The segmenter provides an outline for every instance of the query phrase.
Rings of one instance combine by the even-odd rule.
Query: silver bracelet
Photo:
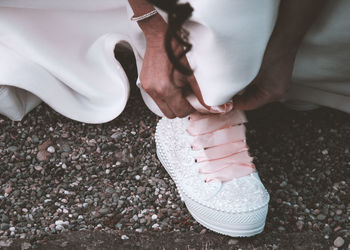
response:
[[[154,10],[141,16],[136,17],[132,17],[131,20],[131,21],[135,21],[138,22],[144,20],[157,14],[159,12],[156,10]]]

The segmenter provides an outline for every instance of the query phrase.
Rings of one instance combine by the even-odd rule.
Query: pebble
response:
[[[130,238],[126,235],[122,235],[121,238],[123,240],[128,240]]]
[[[43,167],[39,165],[38,165],[34,167],[35,169],[35,170],[39,171],[43,170]]]
[[[286,181],[282,181],[284,182],[280,183],[280,187],[282,187],[282,188],[287,186],[287,182]]]
[[[0,230],[5,230],[9,229],[9,224],[7,223],[1,223],[0,226]]]
[[[296,225],[299,231],[301,231],[302,230],[304,226],[304,222],[302,221],[298,221],[297,220]]]
[[[50,153],[54,153],[55,152],[55,148],[53,146],[49,146],[47,149],[48,152]]]
[[[11,193],[13,189],[11,187],[7,187],[6,189],[5,187],[5,194],[10,194]]]
[[[235,239],[231,239],[228,241],[228,245],[235,245],[239,243],[239,240]]]
[[[119,132],[116,132],[112,134],[111,137],[113,139],[119,140],[120,139],[123,137],[123,134]]]
[[[99,211],[100,214],[104,215],[109,213],[110,211],[110,209],[108,208],[101,208]]]
[[[49,157],[49,153],[48,153],[44,151],[39,151],[36,156],[37,160],[41,162],[43,161],[47,161]]]
[[[32,248],[32,245],[31,244],[27,242],[23,242],[21,245],[21,250],[26,250]]]
[[[64,230],[64,226],[62,225],[56,225],[55,228],[56,230],[60,231]]]
[[[322,214],[318,214],[320,215],[317,215],[317,219],[321,221],[325,220],[327,218],[326,215]]]
[[[345,242],[343,238],[339,236],[334,240],[334,246],[339,248],[343,246]]]
[[[69,225],[69,222],[68,221],[58,220],[56,222],[55,220],[55,225]]]
[[[153,214],[151,217],[152,220],[155,220],[159,217],[155,214]]]
[[[18,151],[18,147],[16,146],[11,146],[6,149],[9,151],[14,152]]]
[[[1,222],[6,223],[10,222],[9,221],[9,217],[5,214],[2,214],[1,218]]]
[[[339,209],[336,210],[336,215],[342,215],[343,211]]]

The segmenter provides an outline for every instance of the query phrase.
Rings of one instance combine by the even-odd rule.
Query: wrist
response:
[[[167,30],[167,24],[159,14],[155,15],[139,22],[138,23],[139,26],[143,32],[146,39],[146,42],[150,42],[163,41]]]

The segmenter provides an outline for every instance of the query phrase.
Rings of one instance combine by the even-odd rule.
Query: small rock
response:
[[[345,242],[343,238],[339,236],[334,240],[334,246],[339,248],[343,246]]]
[[[121,238],[123,240],[128,240],[130,238],[126,235],[122,235]]]
[[[99,211],[99,213],[103,215],[108,214],[110,210],[108,209],[110,208],[101,208]]]
[[[39,165],[34,167],[36,169],[34,170],[40,171],[44,168],[43,167]]]
[[[45,142],[38,146],[39,151],[45,151],[52,143],[50,139],[46,140]]]
[[[54,153],[55,152],[55,148],[53,146],[49,146],[47,149],[48,152],[50,153]]]
[[[16,228],[15,230],[15,227],[11,227],[8,229],[12,232],[15,232]]]
[[[3,223],[8,223],[9,221],[9,217],[7,215],[3,214],[2,213],[1,220]]]
[[[63,144],[62,146],[62,150],[65,152],[69,153],[71,150],[70,146],[67,144]]]
[[[326,219],[326,215],[323,214],[319,214],[317,217],[318,220],[322,221]]]
[[[159,228],[159,224],[156,223],[152,225],[152,228],[155,229]]]
[[[55,225],[69,225],[69,222],[68,221],[58,220],[56,222],[55,220]]]
[[[119,140],[120,139],[123,137],[122,133],[118,132],[116,132],[112,134],[111,137],[113,139]]]
[[[141,186],[137,188],[137,193],[139,194],[145,192],[146,188],[142,186]]]
[[[10,194],[13,189],[11,187],[7,187],[6,189],[5,187],[5,194]]]
[[[202,235],[206,233],[207,231],[205,228],[201,230],[200,234]]]
[[[18,147],[16,146],[11,146],[6,149],[9,151],[14,152],[18,151]]]
[[[153,214],[151,217],[152,220],[155,220],[159,217],[155,214]]]
[[[55,229],[59,231],[63,230],[65,228],[61,225],[56,225]]]
[[[69,242],[65,241],[61,243],[60,246],[64,248],[67,247],[67,246]]]
[[[31,248],[33,246],[31,244],[27,242],[23,242],[21,245],[21,250],[26,250]]]
[[[336,213],[338,215],[340,215],[344,212],[342,210],[338,209],[337,208]]]
[[[231,239],[228,241],[228,245],[234,245],[238,244],[239,241],[235,239]]]
[[[9,229],[9,224],[5,223],[1,223],[0,226],[0,230],[4,230],[4,231],[8,229]]]
[[[37,160],[40,161],[47,161],[49,157],[49,153],[45,151],[39,151],[36,156]]]
[[[6,241],[0,240],[0,248],[3,247],[10,247],[12,245],[13,241],[11,240],[4,240]]]
[[[280,183],[280,187],[282,187],[282,188],[287,186],[287,182],[286,181],[282,181],[284,182]]]
[[[299,231],[301,231],[302,230],[304,226],[304,222],[302,221],[298,221],[297,220],[296,225]]]

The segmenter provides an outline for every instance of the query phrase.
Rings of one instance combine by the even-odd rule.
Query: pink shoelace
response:
[[[199,172],[207,175],[206,182],[217,181],[225,182],[230,180],[248,175],[256,171],[254,164],[252,163],[253,159],[249,154],[249,148],[246,142],[246,129],[244,125],[247,121],[246,117],[242,111],[233,109],[232,103],[228,103],[218,107],[207,109],[200,104],[196,97],[190,96],[187,98],[191,104],[198,111],[190,115],[189,120],[189,124],[186,131],[193,139],[191,146],[193,150],[198,151],[196,162],[199,166]]]

